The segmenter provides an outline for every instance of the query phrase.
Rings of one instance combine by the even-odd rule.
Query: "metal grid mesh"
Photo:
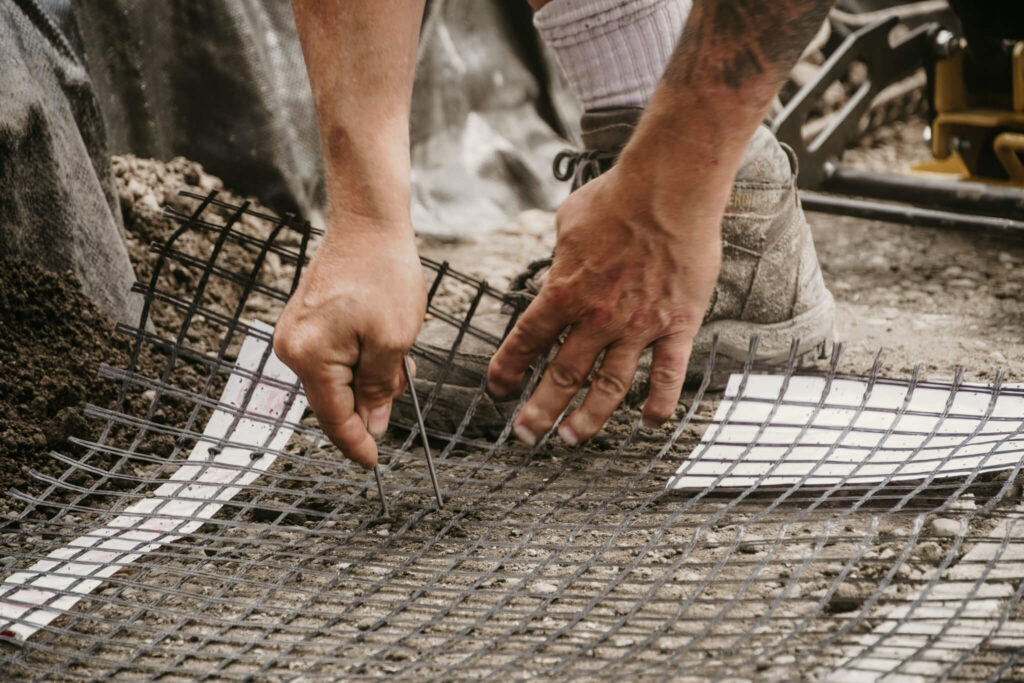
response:
[[[0,657],[18,678],[269,679],[395,675],[406,678],[529,677],[676,678],[680,677],[873,678],[889,674],[971,680],[1022,678],[1024,507],[1016,469],[1000,472],[966,471],[956,477],[821,486],[808,479],[786,487],[673,491],[664,486],[700,441],[722,397],[711,389],[716,361],[710,358],[701,384],[686,391],[675,420],[662,430],[641,428],[638,409],[625,405],[598,437],[575,449],[546,437],[531,449],[508,439],[514,406],[495,405],[484,393],[484,374],[462,352],[494,350],[516,315],[497,289],[427,260],[431,324],[450,327],[450,347],[416,344],[417,391],[445,505],[438,510],[409,396],[402,397],[381,452],[380,481],[342,458],[324,438],[310,414],[270,425],[295,431],[286,447],[255,449],[252,460],[275,455],[271,467],[230,498],[208,522],[122,566],[95,590],[23,643],[0,643]],[[154,250],[156,257],[142,321],[128,332],[136,341],[129,369],[104,367],[100,373],[123,387],[115,408],[90,407],[86,413],[105,427],[80,460],[53,453],[68,469],[38,494],[11,493],[25,502],[23,513],[0,526],[6,573],[22,570],[113,518],[172,479],[198,442],[214,453],[238,444],[204,437],[203,426],[217,410],[239,419],[265,419],[218,400],[232,372],[264,382],[269,343],[256,370],[239,370],[234,363],[245,335],[268,341],[265,330],[244,320],[273,321],[299,276],[314,230],[290,216],[280,219],[219,201],[215,194],[196,199],[192,215],[171,214],[182,227]],[[876,362],[864,399],[881,383],[944,389],[952,396],[937,420],[955,419],[948,409],[961,384],[882,378]],[[1000,444],[1024,442],[1020,423],[988,413],[980,421],[1006,420]],[[841,348],[825,370],[826,384],[841,374]],[[1013,391],[998,378],[987,390],[994,399]],[[806,399],[815,411],[824,408],[826,392]],[[531,388],[544,368],[541,362],[528,380]],[[796,353],[781,373],[796,371]],[[0,587],[0,603],[16,591]],[[289,386],[288,406],[301,394]]]

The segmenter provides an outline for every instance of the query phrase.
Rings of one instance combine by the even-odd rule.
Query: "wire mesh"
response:
[[[978,467],[941,478],[934,475],[864,484],[851,477],[823,485],[806,476],[788,485],[674,490],[665,486],[702,440],[731,418],[716,416],[715,353],[707,360],[702,382],[687,389],[671,424],[655,430],[641,426],[637,401],[627,401],[600,435],[573,449],[547,435],[531,448],[510,440],[511,418],[545,368],[537,363],[518,399],[498,404],[485,393],[485,360],[514,322],[521,306],[497,289],[427,259],[429,336],[412,348],[422,428],[408,394],[401,398],[381,449],[380,480],[344,460],[317,427],[297,384],[268,376],[271,324],[298,281],[315,229],[291,216],[280,218],[221,201],[215,193],[194,198],[193,213],[167,212],[181,227],[154,250],[155,265],[150,282],[137,286],[146,303],[139,326],[119,328],[135,342],[128,368],[102,367],[101,375],[121,386],[117,405],[86,410],[104,429],[80,459],[52,453],[67,469],[55,479],[32,473],[47,485],[38,496],[12,491],[25,505],[18,517],[0,521],[5,575],[21,571],[64,551],[45,579],[58,588],[46,603],[58,616],[25,640],[0,642],[0,655],[10,676],[27,679],[153,679],[429,678],[528,677],[673,678],[879,678],[894,674],[935,680],[1024,678],[1020,654],[1024,636],[1024,527],[1019,463],[996,473]],[[245,448],[250,462],[228,464],[219,507],[200,525],[185,520],[103,575],[72,542],[112,523],[180,478],[197,448],[208,458]],[[963,387],[960,373],[949,383],[882,377],[876,361],[850,430],[877,386],[899,384],[911,395],[926,388],[949,392],[950,399],[932,415],[937,425],[957,419],[953,398]],[[974,434],[992,424],[1004,449],[1024,442],[1022,417],[988,410]],[[247,401],[263,385],[285,392],[283,409],[270,419]],[[59,601],[84,579],[68,568],[77,558],[96,582],[74,606]],[[260,447],[239,441],[233,429],[245,419],[268,427]],[[423,447],[430,446],[445,506],[438,508]],[[823,374],[826,387],[843,373],[838,346]],[[241,368],[246,337],[258,340],[258,364]],[[232,377],[242,377],[246,401],[224,401]],[[993,398],[1022,392],[998,379],[983,390]],[[128,515],[130,526],[168,514],[163,502],[147,513]],[[203,428],[220,413],[232,423],[221,437]],[[828,408],[824,391],[800,402],[813,413]],[[0,585],[0,606],[17,602],[20,586]],[[779,371],[787,382],[798,370],[796,351]],[[199,504],[209,500],[184,490],[176,497]],[[753,353],[743,368],[742,383],[754,372]],[[25,617],[0,627],[10,637]],[[273,436],[290,432],[287,444],[274,446]]]

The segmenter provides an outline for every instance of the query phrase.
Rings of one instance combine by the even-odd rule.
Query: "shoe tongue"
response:
[[[628,141],[643,112],[643,108],[619,108],[613,109],[585,112],[581,119],[581,128],[582,140],[586,149],[607,152],[617,155]]]

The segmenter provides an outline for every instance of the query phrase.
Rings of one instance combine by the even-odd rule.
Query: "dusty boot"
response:
[[[728,372],[741,367],[748,354],[751,336],[759,337],[754,362],[762,366],[786,361],[794,338],[799,340],[798,356],[824,353],[833,339],[834,302],[823,281],[808,224],[799,203],[796,188],[796,161],[791,151],[783,147],[766,127],[759,126],[747,147],[738,170],[722,224],[723,249],[721,271],[702,325],[695,339],[688,370],[689,378],[702,376],[714,336],[718,336],[716,369]],[[555,175],[572,183],[573,191],[610,168],[640,119],[642,109],[625,109],[583,114],[582,127],[585,152],[559,154],[555,162]],[[528,297],[539,291],[547,264],[537,261],[514,281],[513,288]],[[650,357],[647,353],[630,393],[632,399],[646,394],[646,371]]]
[[[799,339],[798,354],[801,359],[825,353],[833,338],[834,300],[824,284],[811,234],[796,193],[796,158],[762,125],[755,132],[742,158],[722,223],[722,268],[702,325],[695,339],[687,373],[690,380],[703,377],[713,338],[717,335],[715,385],[720,385],[729,372],[739,369],[747,358],[751,337],[758,336],[754,365],[764,367],[783,362],[789,357],[792,340]],[[639,121],[641,108],[587,113],[581,120],[585,152],[559,154],[555,161],[555,176],[572,182],[573,190],[609,169]],[[513,282],[508,299],[512,305],[522,306],[538,292],[551,259],[535,262]],[[428,323],[421,334],[420,344],[447,353],[456,332]],[[650,356],[646,352],[627,399],[636,403],[646,397]],[[486,372],[484,355],[459,352],[454,363],[467,364]],[[507,317],[492,321],[496,331],[507,321]],[[495,409],[503,416],[508,411]]]

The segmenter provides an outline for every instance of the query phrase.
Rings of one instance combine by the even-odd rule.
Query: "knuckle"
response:
[[[401,384],[401,378],[397,375],[392,375],[389,377],[374,378],[370,380],[356,381],[356,392],[361,399],[375,402],[388,400],[397,394]]]
[[[659,389],[672,388],[683,383],[683,372],[678,364],[660,364],[652,367],[650,374],[650,382],[652,387]]]
[[[273,350],[280,360],[293,369],[297,366],[302,365],[305,359],[309,356],[308,345],[301,334],[296,334],[289,326],[279,326],[273,337]]]
[[[555,310],[564,310],[574,301],[575,297],[573,290],[570,286],[559,280],[558,281],[552,273],[549,277],[542,292],[543,299],[538,299],[538,303],[542,305],[544,311]]]
[[[504,345],[504,348],[506,352],[516,356],[524,356],[530,354],[537,346],[536,339],[538,335],[535,323],[529,318],[523,318],[516,325],[510,333]],[[499,360],[499,364],[503,361]]]
[[[582,375],[573,367],[565,363],[555,360],[548,367],[548,373],[553,383],[558,387],[564,389],[573,389],[582,386]]]
[[[617,398],[625,395],[628,390],[628,386],[622,377],[601,370],[594,378],[591,387],[600,393],[608,396]]]

